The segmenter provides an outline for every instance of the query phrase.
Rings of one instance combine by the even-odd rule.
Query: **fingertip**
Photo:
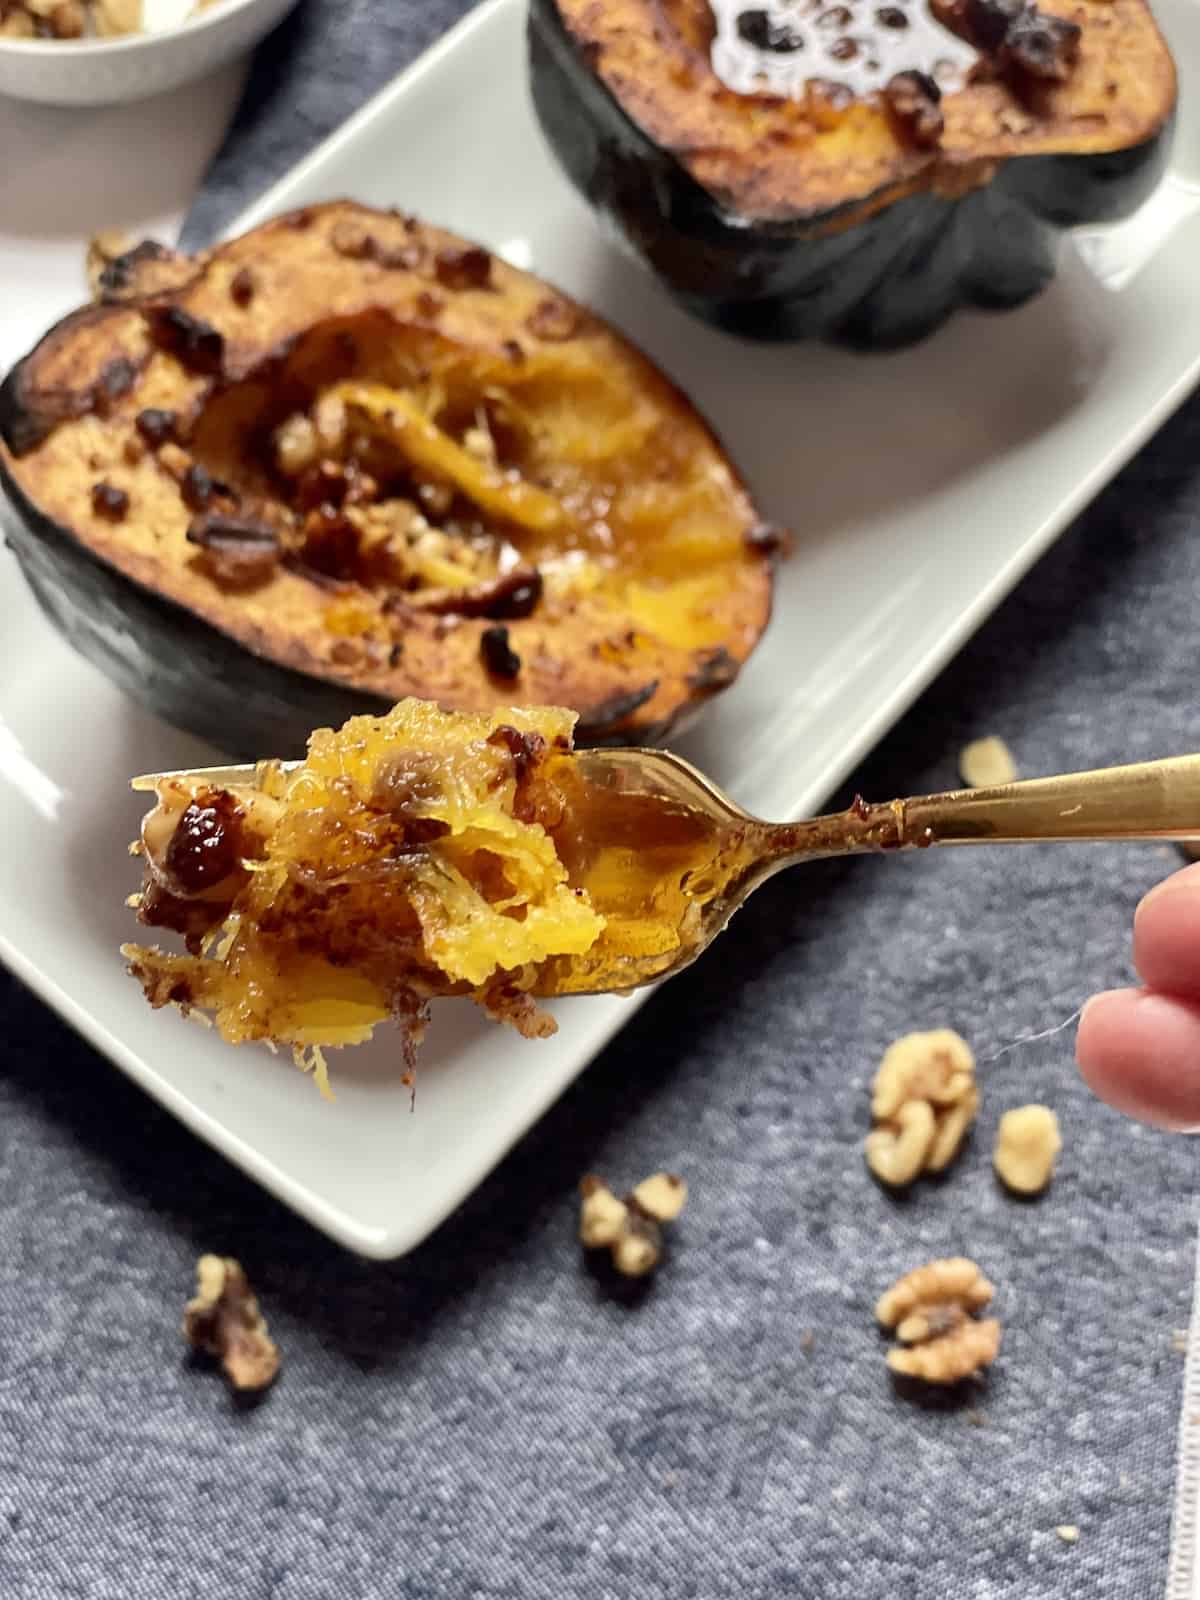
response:
[[[1138,972],[1148,987],[1173,994],[1200,998],[1200,868],[1200,863],[1176,872],[1152,888],[1137,906],[1134,919],[1134,961]]]
[[[1141,1121],[1178,1131],[1200,1127],[1200,1004],[1175,996],[1139,989],[1120,989],[1094,996],[1084,1007],[1077,1032],[1076,1057],[1082,1076],[1095,1093],[1114,1108]]]

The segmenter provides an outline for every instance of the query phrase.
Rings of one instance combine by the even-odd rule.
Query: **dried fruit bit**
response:
[[[1007,1187],[1017,1193],[1031,1195],[1042,1192],[1053,1178],[1054,1164],[1062,1145],[1057,1118],[1054,1112],[1043,1105],[1031,1104],[1008,1111],[1000,1119],[993,1159],[996,1172]]]
[[[974,1057],[968,1044],[955,1031],[943,1029],[906,1035],[894,1042],[885,1054],[873,1083],[872,1110],[875,1125],[863,1144],[867,1164],[876,1177],[891,1187],[906,1187],[924,1173],[940,1173],[948,1167],[960,1149],[977,1112],[979,1100],[974,1074]]]
[[[737,16],[736,30],[740,38],[755,48],[776,53],[792,53],[804,48],[804,37],[783,20],[775,18],[767,10],[754,9],[744,11]]]
[[[485,250],[476,246],[443,249],[436,257],[435,272],[438,282],[445,288],[456,291],[491,288],[492,256]]]
[[[991,1364],[998,1354],[1002,1329],[998,1319],[976,1319],[972,1314],[990,1303],[995,1290],[975,1263],[965,1258],[949,1258],[932,1261],[900,1278],[878,1301],[875,1314],[882,1327],[894,1330],[900,1343],[889,1350],[886,1363],[895,1374],[934,1384],[954,1384]]]
[[[963,749],[959,758],[959,770],[964,784],[970,788],[993,787],[1014,782],[1019,775],[1011,751],[999,737],[986,737],[969,743]]]
[[[92,507],[96,514],[110,521],[117,522],[123,520],[129,510],[129,496],[125,491],[107,482],[101,481],[93,485],[91,492]]]
[[[146,408],[138,413],[135,419],[135,425],[140,436],[151,449],[157,449],[175,439],[177,415],[173,410],[158,408]]]
[[[885,86],[883,97],[889,114],[901,136],[918,148],[927,149],[936,147],[940,142],[944,127],[944,118],[940,107],[941,91],[933,78],[919,71],[906,71],[894,75]]]
[[[486,628],[480,636],[480,652],[486,670],[495,677],[504,680],[515,679],[521,672],[521,658],[510,646],[508,628],[500,625]]]
[[[280,1352],[269,1336],[267,1326],[241,1265],[234,1259],[207,1254],[200,1257],[196,1266],[197,1292],[185,1309],[182,1332],[194,1349],[218,1358],[229,1381],[239,1392],[265,1389],[276,1377],[280,1364]]]
[[[608,1248],[616,1271],[628,1277],[644,1277],[659,1264],[663,1250],[662,1224],[676,1220],[686,1203],[687,1187],[683,1179],[673,1174],[658,1173],[640,1183],[624,1200],[619,1199],[595,1174],[585,1176],[580,1182],[581,1204],[579,1235],[582,1243],[587,1249]]]
[[[1079,1528],[1074,1525],[1063,1524],[1055,1527],[1055,1533],[1062,1542],[1072,1545],[1078,1541],[1080,1534]]]

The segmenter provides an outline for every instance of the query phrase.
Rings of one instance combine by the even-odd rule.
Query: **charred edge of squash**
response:
[[[94,383],[84,388],[53,390],[38,384],[37,377],[41,357],[47,348],[91,323],[106,321],[112,314],[112,307],[92,302],[67,314],[49,328],[30,352],[11,367],[0,383],[0,439],[15,458],[30,454],[61,424],[85,416],[94,403]]]

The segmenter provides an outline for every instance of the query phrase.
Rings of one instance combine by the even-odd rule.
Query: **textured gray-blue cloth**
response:
[[[1092,1100],[1072,1068],[1072,1030],[998,1054],[1012,1040],[1064,1021],[1091,989],[1128,978],[1128,925],[1138,896],[1179,861],[1165,846],[948,852],[811,867],[767,885],[709,957],[658,995],[441,1231],[406,1261],[361,1263],[310,1230],[200,1144],[7,977],[0,984],[0,1594],[7,1600],[626,1600],[1151,1600],[1165,1584],[1183,1363],[1172,1337],[1189,1319],[1196,1144],[1137,1128]],[[1200,403],[1192,402],[1071,529],[846,786],[876,799],[954,785],[958,748],[975,735],[1003,734],[1027,775],[1165,754],[1197,745],[1196,624],[1200,563]],[[465,8],[453,0],[311,0],[261,55],[246,105],[189,230],[203,240]],[[943,1024],[963,1030],[979,1054],[984,1105],[973,1141],[953,1173],[895,1200],[868,1180],[861,1157],[870,1073],[900,1032]],[[924,1407],[890,1385],[871,1307],[894,1275],[934,1255],[975,1255],[999,1286],[1002,1359],[978,1391]],[[219,1378],[188,1364],[177,1327],[197,1254],[209,1249],[243,1259],[285,1355],[279,1385],[254,1409],[234,1405]],[[658,1280],[623,1296],[583,1263],[574,1240],[577,1179],[592,1168],[625,1185],[664,1165],[686,1173],[693,1197]],[[1065,1141],[1057,1183],[1038,1203],[1017,1203],[996,1188],[989,1153],[1000,1113],[1032,1099],[1057,1108]]]

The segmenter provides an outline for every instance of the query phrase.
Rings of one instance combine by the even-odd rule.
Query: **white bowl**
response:
[[[297,0],[223,0],[196,16],[187,16],[193,0],[145,0],[148,32],[111,39],[91,38],[59,41],[0,38],[0,95],[60,106],[101,106],[146,99],[209,73],[255,45],[291,8]]]

